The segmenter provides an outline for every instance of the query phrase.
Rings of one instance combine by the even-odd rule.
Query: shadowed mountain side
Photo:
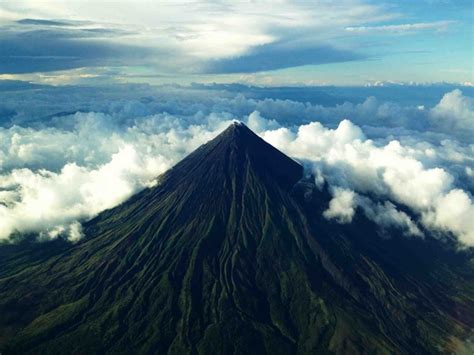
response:
[[[331,197],[326,190],[320,191],[303,178],[302,166],[262,140],[242,124],[233,124],[215,139],[202,146],[159,178],[157,186],[144,190],[116,208],[104,212],[84,226],[86,237],[77,244],[65,249],[61,246],[50,257],[38,252],[36,260],[0,277],[0,349],[4,353],[82,353],[220,353],[224,354],[263,353],[278,354],[301,353],[429,353],[453,350],[474,325],[472,254],[451,252],[433,240],[415,240],[404,238],[398,230],[391,231],[392,239],[380,239],[377,226],[358,213],[352,225],[340,225],[326,220],[321,216]]]

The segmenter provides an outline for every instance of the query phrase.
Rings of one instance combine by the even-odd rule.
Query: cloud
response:
[[[59,21],[55,21],[39,19],[22,19],[17,21],[17,23],[27,25],[32,25],[61,26],[71,26],[72,24],[67,22]]]
[[[161,132],[151,133],[149,125],[153,125],[154,116],[145,122],[129,127],[118,135],[114,131],[118,127],[108,127],[105,115],[89,113],[74,115],[78,122],[73,133],[54,129],[46,130],[21,129],[16,127],[1,133],[5,136],[10,137],[9,142],[3,149],[3,159],[0,159],[1,167],[6,168],[10,163],[29,166],[28,168],[14,168],[7,173],[0,176],[0,240],[7,238],[13,233],[39,232],[42,238],[53,238],[62,233],[68,235],[69,239],[76,240],[80,234],[76,221],[87,219],[108,208],[115,206],[139,190],[154,183],[155,178],[169,168],[179,159],[216,134],[211,128],[213,124],[211,118],[206,128],[194,127],[180,128],[178,121],[172,122],[173,128]],[[220,130],[230,122],[224,121],[214,124]],[[61,161],[65,163],[57,173],[53,171],[61,165]],[[66,162],[73,159],[81,164]],[[49,167],[32,169],[32,166]],[[34,147],[40,147],[40,152]]]
[[[200,72],[208,74],[241,73],[249,73],[274,70],[300,66],[354,61],[364,59],[365,56],[352,51],[335,48],[329,45],[314,45],[296,46],[285,43],[275,42],[254,47],[246,53],[242,55],[234,57],[208,61]]]
[[[325,1],[318,1],[310,6],[302,2],[283,1],[273,4],[270,12],[266,3],[251,3],[239,2],[231,4],[215,3],[206,1],[132,5],[126,1],[115,1],[113,12],[108,5],[93,1],[63,3],[56,1],[43,1],[40,6],[34,1],[15,2],[5,1],[0,4],[0,8],[12,21],[1,26],[0,46],[1,50],[0,72],[10,74],[55,71],[82,67],[107,66],[147,66],[160,74],[219,73],[247,73],[273,70],[310,64],[320,64],[360,60],[366,57],[341,44],[333,45],[345,26],[357,23],[370,23],[391,18],[380,6],[366,4],[361,1],[343,1],[335,5]]]
[[[435,107],[430,110],[430,124],[440,130],[457,132],[471,138],[474,136],[474,98],[464,96],[461,90],[457,89],[444,95],[440,102]]]
[[[386,201],[383,203],[377,203],[366,197],[358,197],[358,204],[363,210],[365,214],[368,218],[384,228],[396,228],[400,229],[408,236],[413,236],[422,237],[423,233],[409,215],[403,211],[398,210],[396,206],[391,201]]]
[[[65,28],[49,25],[44,28],[36,28],[41,24],[36,23],[33,29],[16,28],[9,29],[5,27],[0,33],[0,74],[13,74],[54,71],[91,66],[120,65],[126,64],[131,65],[138,60],[142,63],[151,55],[160,55],[148,48],[137,46],[132,44],[116,43],[104,39],[104,37],[123,35],[110,29],[107,35],[102,32],[94,32],[89,29],[73,28]]]
[[[253,111],[248,117],[247,122],[247,126],[251,129],[258,132],[264,131],[277,128],[280,126],[277,121],[273,120],[269,120],[262,117],[259,111]]]
[[[345,189],[338,187],[334,187],[332,192],[333,196],[329,204],[329,208],[323,212],[323,216],[328,219],[336,219],[340,223],[346,224],[351,222],[353,217],[355,213],[355,199],[356,195],[352,190]]]
[[[436,36],[440,46],[430,45],[437,32],[461,27],[461,36],[468,32],[469,25],[461,14],[470,9],[460,9],[457,16],[458,22],[448,20],[431,22],[415,19],[413,23],[400,23],[403,19],[422,17],[431,10],[425,3],[415,15],[408,7],[398,4],[392,7],[366,0],[314,1],[310,3],[298,1],[258,2],[215,2],[204,0],[187,2],[181,1],[151,3],[147,1],[114,1],[113,12],[107,2],[85,0],[78,2],[49,0],[40,2],[29,0],[19,1],[5,0],[0,3],[0,54],[0,73],[14,75],[37,74],[78,69],[101,69],[106,72],[116,71],[115,75],[96,75],[95,80],[104,83],[152,80],[163,82],[219,81],[238,80],[246,74],[246,81],[292,83],[298,82],[313,83],[363,83],[369,80],[394,80],[394,76],[409,81],[414,75],[419,80],[433,80],[433,68],[437,69],[436,80],[473,81],[431,63],[422,71],[407,70],[422,61],[442,57],[441,51],[433,47],[451,47],[451,38]],[[299,70],[289,71],[284,69],[302,66],[353,62],[360,61],[357,71],[351,70],[351,65],[337,64],[329,75],[314,68],[307,78]],[[414,43],[407,37],[403,43],[394,43],[371,35],[417,33],[423,31],[424,40]],[[389,62],[396,58],[411,64],[388,71],[381,70],[383,63]],[[454,60],[455,69],[469,71],[464,62],[459,64]],[[57,74],[73,81],[75,72]],[[33,32],[35,37],[25,38],[25,32]],[[467,55],[467,47],[457,46]],[[380,61],[378,65],[371,66],[371,61]],[[465,36],[457,37],[457,41],[463,41]]]
[[[337,190],[334,199],[325,215],[329,217],[339,217],[342,222],[349,222],[353,205],[353,196],[349,191],[353,191],[366,196],[377,196],[378,200],[392,201],[408,207],[417,214],[424,226],[447,230],[455,234],[465,243],[472,245],[473,224],[469,222],[474,218],[474,205],[471,196],[465,191],[455,188],[453,176],[443,168],[426,168],[415,148],[402,146],[399,141],[393,140],[382,146],[375,145],[373,141],[365,139],[361,129],[345,119],[334,129],[328,129],[316,122],[300,126],[295,134],[286,127],[263,133],[263,138],[291,156],[312,162],[316,171],[322,174],[330,186],[340,186],[345,190]],[[385,212],[377,217],[374,211],[380,212],[381,207],[366,209],[366,213],[374,220],[387,224],[387,218],[391,218],[394,224],[404,224],[411,234],[417,235],[421,233],[410,223],[407,215],[395,210],[393,204],[384,204]],[[455,204],[459,205],[457,209],[450,208]]]
[[[434,30],[439,31],[445,31],[456,22],[450,21],[437,21],[435,22],[430,22],[412,23],[406,24],[388,25],[372,26],[368,26],[346,27],[345,30],[349,32],[356,33],[385,34],[402,34],[423,31],[430,31]]]
[[[313,104],[287,100],[266,99],[255,102],[256,109],[264,116],[274,118],[278,117],[281,122],[290,123],[296,115],[302,120],[310,121],[316,119],[320,122],[333,125],[335,121],[339,122],[342,118],[350,117],[351,121],[362,126],[369,126],[373,133],[377,131],[370,127],[383,127],[379,134],[386,137],[389,130],[405,130],[409,135],[408,130],[446,134],[450,137],[454,137],[460,140],[470,141],[474,131],[473,119],[474,115],[473,105],[474,99],[468,96],[464,96],[460,90],[456,89],[451,92],[445,94],[436,106],[430,110],[422,106],[405,106],[389,101],[381,101],[372,96],[367,98],[362,102],[356,104],[349,102],[328,107],[323,105]]]
[[[234,119],[240,119],[269,142],[289,155],[303,161],[314,175],[318,186],[328,185],[334,196],[325,213],[326,218],[350,224],[355,211],[359,211],[378,224],[382,230],[396,228],[408,236],[421,237],[428,232],[437,235],[454,234],[465,245],[474,245],[472,235],[474,176],[472,172],[474,146],[462,131],[434,120],[440,113],[445,121],[469,120],[471,98],[453,90],[442,96],[438,103],[424,108],[370,98],[358,103],[346,103],[329,106],[266,97],[272,95],[272,90],[261,90],[258,97],[248,97],[238,92],[191,87],[171,86],[156,88],[145,85],[126,85],[115,87],[69,87],[53,88],[16,85],[2,93],[2,105],[8,108],[3,119],[8,120],[0,129],[0,227],[2,239],[8,239],[13,232],[37,232],[41,238],[53,238],[64,234],[75,240],[81,235],[77,223],[121,202],[137,191],[153,183],[154,178],[226,127]]]
[[[94,169],[89,169],[79,166],[74,163],[67,163],[58,174],[47,170],[33,171],[29,169],[16,169],[1,178],[0,188],[9,195],[3,196],[3,206],[0,205],[0,239],[4,239],[14,232],[23,233],[27,232],[40,231],[52,237],[57,236],[60,231],[67,231],[71,239],[77,239],[77,219],[82,219],[90,217],[105,209],[115,206],[136,191],[151,183],[152,179],[170,165],[160,157],[140,157],[132,146],[125,146],[112,156],[109,162]]]
[[[474,205],[471,197],[464,191],[460,189],[453,189],[446,194],[438,197],[432,209],[423,213],[423,220],[426,225],[431,226],[453,232],[459,237],[460,241],[467,245],[474,246]]]

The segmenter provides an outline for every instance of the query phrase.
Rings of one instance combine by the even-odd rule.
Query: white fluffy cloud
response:
[[[448,93],[431,109],[408,107],[382,102],[370,97],[360,104],[347,103],[330,107],[306,104],[288,100],[252,99],[240,95],[211,97],[192,90],[185,94],[172,90],[161,94],[166,100],[158,102],[151,98],[110,103],[108,97],[98,98],[95,106],[104,112],[80,112],[53,117],[47,125],[41,120],[33,120],[35,124],[0,128],[0,239],[7,239],[15,232],[32,232],[48,239],[67,234],[71,240],[77,240],[81,234],[79,222],[120,203],[139,190],[153,183],[155,177],[222,130],[234,119],[241,119],[266,140],[289,155],[305,162],[315,175],[318,186],[328,183],[334,196],[323,215],[341,223],[350,223],[357,209],[384,228],[399,228],[407,235],[422,236],[424,229],[454,233],[465,245],[474,245],[474,207],[471,193],[474,189],[474,144],[465,133],[472,129],[473,100],[456,90]],[[407,207],[412,213],[403,212]]]
[[[0,135],[5,143],[0,151],[0,171],[9,170],[0,175],[0,240],[5,239],[14,233],[37,232],[44,238],[53,238],[59,235],[67,235],[70,240],[77,240],[80,235],[79,221],[92,217],[104,210],[115,206],[141,189],[152,184],[157,176],[172,166],[175,162],[212,137],[230,122],[224,119],[220,120],[210,116],[205,126],[195,126],[181,127],[177,120],[168,123],[165,117],[150,117],[124,130],[120,130],[107,122],[112,118],[102,114],[90,113],[86,114],[75,114],[71,119],[77,120],[74,131],[69,132],[56,129],[38,130],[27,128],[14,127],[0,130]],[[158,118],[166,129],[155,123]]]
[[[41,231],[52,237],[56,236],[61,232],[67,232],[72,239],[77,239],[78,232],[77,225],[77,220],[94,216],[101,211],[114,206],[121,202],[139,189],[150,184],[157,175],[169,167],[169,163],[161,157],[140,156],[132,146],[125,146],[112,156],[110,162],[93,169],[78,166],[74,163],[68,163],[57,173],[45,170],[33,171],[29,169],[15,169],[10,173],[0,177],[0,188],[4,193],[0,207],[0,239],[6,238],[14,232],[28,232]]]
[[[365,138],[361,129],[347,120],[343,120],[336,129],[328,129],[316,122],[300,126],[295,134],[288,127],[262,133],[263,138],[289,155],[311,162],[318,174],[322,174],[331,186],[342,186],[344,190],[336,189],[333,200],[324,215],[329,218],[337,218],[344,223],[350,222],[353,214],[354,198],[353,192],[369,195],[375,195],[382,200],[393,201],[408,207],[420,216],[420,220],[426,228],[447,230],[458,236],[461,241],[469,245],[474,245],[472,237],[474,233],[474,206],[472,198],[468,192],[458,189],[454,185],[454,177],[443,168],[428,168],[424,166],[420,153],[415,148],[402,146],[399,141],[393,140],[379,147],[374,141]],[[418,228],[405,213],[398,211],[391,202],[369,208],[365,203],[365,212],[372,219],[384,225],[395,224],[404,226],[410,235],[421,235]]]
[[[472,199],[465,191],[458,189],[453,189],[446,194],[438,197],[432,208],[423,213],[423,220],[426,225],[450,231],[457,235],[462,242],[467,245],[474,246],[474,205]]]
[[[333,196],[329,204],[329,208],[323,212],[324,217],[328,219],[336,219],[340,223],[350,223],[355,213],[355,199],[356,195],[352,190],[343,189],[339,187],[335,187],[332,192]]]
[[[431,124],[435,127],[444,131],[450,131],[459,132],[468,137],[472,138],[474,135],[474,99],[470,97],[464,96],[461,90],[457,89],[444,95],[438,105],[431,109],[430,116]]]

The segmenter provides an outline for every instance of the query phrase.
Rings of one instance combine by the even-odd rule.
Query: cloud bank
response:
[[[423,155],[437,154],[430,150],[421,152],[415,148],[401,145],[398,140],[391,140],[386,144],[379,146],[373,141],[366,138],[362,130],[348,120],[343,120],[336,129],[328,129],[318,122],[314,122],[299,126],[296,132],[284,127],[276,130],[263,132],[264,139],[291,156],[309,161],[312,165],[334,188],[334,197],[324,215],[328,218],[334,218],[343,223],[350,222],[354,213],[355,199],[355,192],[368,196],[375,195],[379,199],[388,200],[386,204],[375,206],[365,203],[361,205],[371,219],[386,225],[388,217],[392,224],[404,225],[414,235],[422,234],[407,214],[396,210],[391,201],[408,207],[418,215],[418,222],[425,227],[452,232],[465,244],[474,246],[474,205],[470,193],[454,186],[455,177],[445,169],[437,167],[431,168],[426,167],[423,161]],[[464,157],[470,162],[470,157]]]
[[[242,94],[225,91],[212,93],[191,88],[166,88],[162,91],[124,86],[118,94],[105,88],[96,93],[90,88],[62,88],[72,100],[61,102],[53,89],[39,89],[27,97],[35,103],[25,106],[22,91],[4,92],[5,117],[0,132],[0,240],[8,240],[17,233],[32,233],[46,239],[63,236],[75,241],[81,237],[80,222],[120,203],[138,191],[153,184],[156,177],[196,148],[216,135],[235,119],[243,120],[264,139],[294,158],[301,160],[315,177],[318,185],[328,184],[333,197],[323,215],[335,223],[350,223],[359,210],[383,229],[398,228],[407,236],[422,238],[427,232],[439,235],[446,233],[453,235],[464,245],[474,246],[474,207],[472,193],[474,189],[473,99],[458,90],[447,92],[436,105],[420,107],[368,98],[359,103],[347,102],[330,106],[280,99],[247,97]],[[74,95],[87,98],[88,91],[92,99],[74,100]]]
[[[212,116],[204,127],[192,126],[182,128],[175,118],[168,125],[166,116],[151,117],[126,128],[112,125],[106,121],[113,118],[99,113],[78,113],[69,118],[77,122],[72,130],[50,129],[39,130],[15,126],[9,129],[0,129],[0,139],[2,143],[0,153],[0,165],[6,173],[0,175],[0,240],[5,239],[15,233],[39,232],[42,238],[57,237],[61,231],[76,241],[78,234],[77,221],[87,219],[106,209],[116,206],[134,193],[153,184],[156,177],[168,169],[181,158],[214,136],[231,121],[213,121]],[[161,124],[155,124],[159,120]]]

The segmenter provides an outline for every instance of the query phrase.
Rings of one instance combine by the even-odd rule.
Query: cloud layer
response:
[[[80,222],[118,204],[144,187],[152,185],[155,178],[197,147],[215,136],[234,119],[242,120],[266,140],[289,155],[304,162],[309,172],[313,173],[319,186],[327,182],[333,197],[323,216],[337,223],[349,223],[358,209],[383,229],[398,228],[407,236],[422,237],[426,231],[437,234],[449,233],[455,236],[465,245],[474,245],[474,209],[472,193],[474,189],[473,99],[456,89],[448,92],[434,106],[420,107],[368,98],[359,103],[344,103],[328,106],[271,98],[253,98],[230,91],[209,92],[203,89],[171,87],[156,90],[149,87],[123,86],[118,92],[104,88],[96,92],[90,88],[63,88],[62,93],[50,88],[38,89],[28,97],[33,103],[25,105],[23,91],[5,92],[3,126],[0,130],[0,239],[7,240],[16,233],[35,233],[44,238],[53,238],[64,235],[75,241],[80,237]],[[65,101],[60,99],[61,94],[72,99]]]

